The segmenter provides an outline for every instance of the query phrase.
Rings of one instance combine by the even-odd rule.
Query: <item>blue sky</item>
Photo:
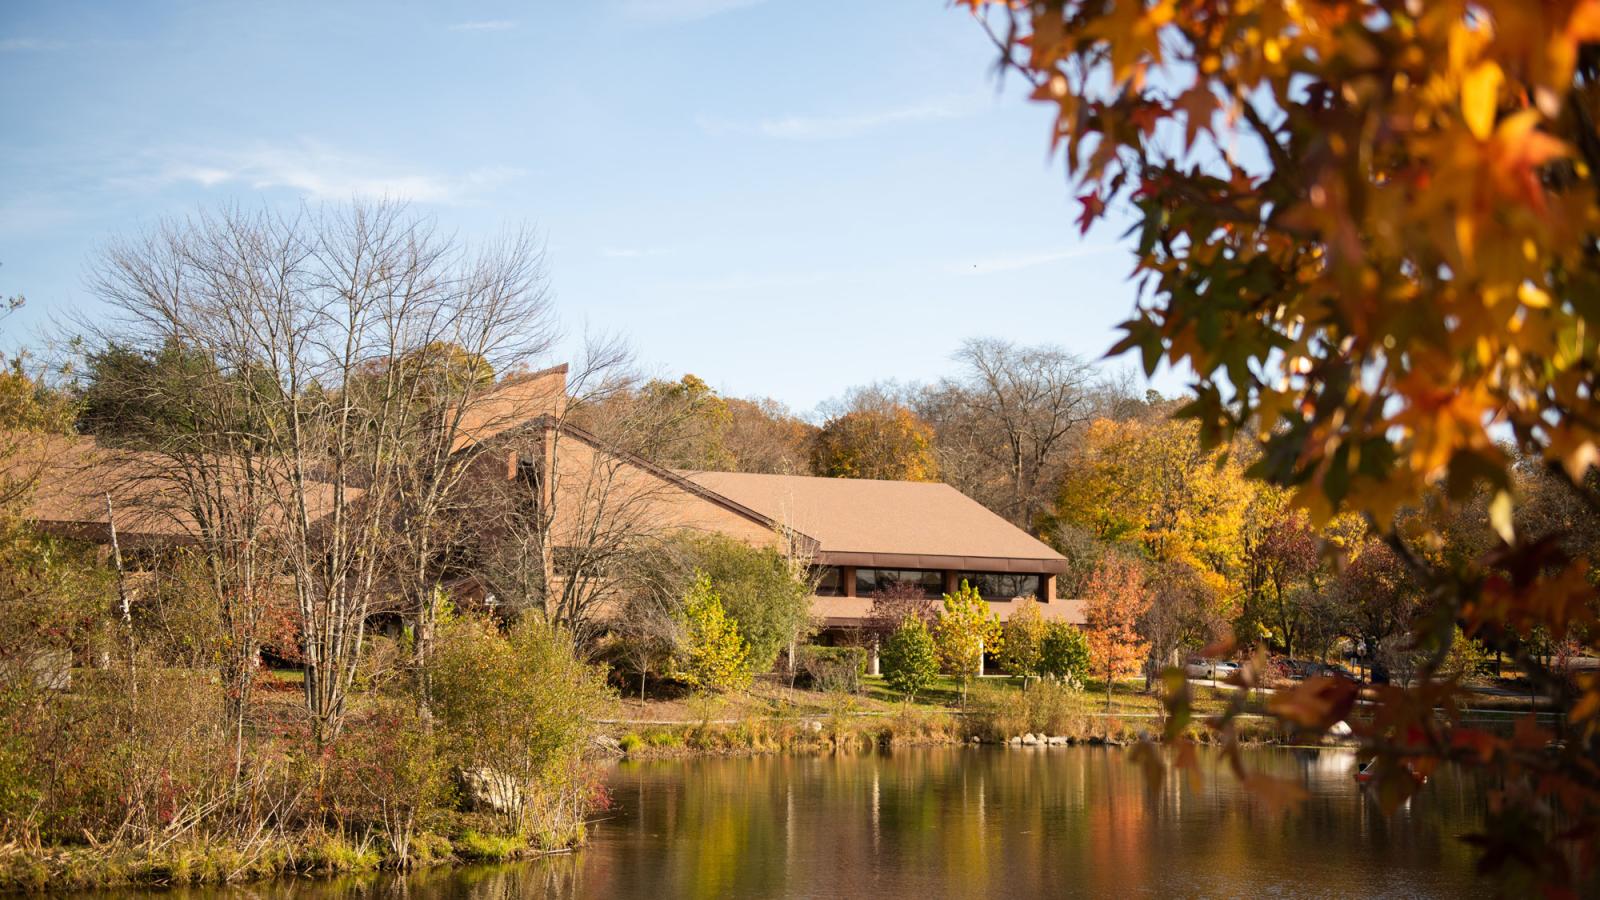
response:
[[[786,0],[601,0],[569,4],[445,3],[2,2],[0,17],[0,294],[26,293],[29,308],[7,323],[6,345],[36,340],[53,317],[94,308],[84,269],[103,242],[208,204],[338,202],[356,195],[400,195],[468,240],[527,223],[546,236],[553,291],[566,329],[616,331],[628,335],[644,364],[665,375],[691,371],[732,396],[771,395],[802,412],[858,383],[931,379],[950,370],[949,356],[963,337],[990,335],[1100,356],[1132,308],[1131,255],[1110,226],[1080,238],[1060,162],[1047,158],[1049,110],[1028,103],[1017,80],[997,91],[993,48],[971,18],[937,0],[850,2]]]

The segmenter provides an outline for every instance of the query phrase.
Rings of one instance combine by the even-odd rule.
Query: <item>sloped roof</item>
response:
[[[472,400],[471,405],[462,412],[451,451],[455,452],[486,441],[545,416],[561,417],[567,404],[566,379],[569,368],[566,363],[542,370],[508,377]]]
[[[96,541],[108,540],[107,493],[111,496],[119,536],[131,543],[188,543],[198,533],[179,468],[172,459],[160,453],[104,447],[91,436],[7,433],[14,452],[0,462],[0,475],[34,484],[23,516],[48,528]],[[313,522],[332,510],[333,486],[312,480],[305,501]],[[230,472],[221,457],[214,467],[216,478],[236,477],[243,485],[244,471]],[[281,512],[269,506],[263,510],[263,522],[269,526],[282,521]],[[358,488],[346,488],[346,495],[354,502],[364,493]]]
[[[1010,572],[1063,572],[1068,564],[1065,557],[947,484],[724,472],[684,472],[691,481],[819,541],[818,562],[825,564],[906,568],[963,569]]]

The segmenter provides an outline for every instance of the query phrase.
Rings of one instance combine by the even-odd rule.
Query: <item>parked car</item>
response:
[[[1288,677],[1297,680],[1318,676],[1341,676],[1353,680],[1358,680],[1352,673],[1341,665],[1324,663],[1316,660],[1286,659],[1282,661]]]
[[[1225,679],[1238,671],[1238,665],[1231,662],[1192,657],[1187,662],[1185,666],[1186,675],[1191,678],[1217,680]]]

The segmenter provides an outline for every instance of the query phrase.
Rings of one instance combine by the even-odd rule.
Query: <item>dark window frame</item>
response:
[[[832,597],[845,596],[845,583],[843,567],[837,566],[818,566],[816,576],[817,580],[814,592],[814,596],[825,596]],[[833,577],[833,584],[830,588],[826,583],[826,579],[830,573]]]
[[[1009,602],[1021,597],[1029,597],[1042,602],[1049,602],[1044,596],[1047,580],[1045,575],[1037,573],[969,572],[959,572],[957,578],[958,585],[963,581],[967,581],[976,589],[984,600],[992,602]],[[1013,593],[986,590],[990,585],[984,583],[990,579],[1033,579],[1032,592],[1020,591]]]
[[[878,567],[857,567],[855,571],[854,584],[857,596],[870,596],[890,583],[907,581],[921,586],[925,595],[930,598],[941,597],[945,591],[945,574],[943,570],[886,568]],[[882,580],[877,573],[894,573],[894,577]],[[863,580],[864,573],[874,573],[867,577],[867,584]],[[902,578],[901,575],[912,575],[916,578]]]

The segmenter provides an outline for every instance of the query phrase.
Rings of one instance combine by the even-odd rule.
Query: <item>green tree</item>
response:
[[[1048,624],[1040,642],[1040,672],[1071,685],[1081,686],[1088,676],[1090,664],[1090,653],[1087,638],[1081,630],[1069,623],[1057,621]]]
[[[944,594],[942,609],[935,623],[934,635],[940,659],[946,671],[960,680],[964,702],[969,683],[980,674],[985,651],[997,652],[1000,648],[1002,634],[999,619],[968,581],[964,580],[955,594]]]
[[[920,618],[908,618],[889,636],[880,653],[880,666],[886,682],[890,688],[902,694],[910,701],[938,675],[939,663],[938,651],[932,636]]]
[[[680,664],[677,677],[699,690],[709,693],[718,694],[744,689],[752,681],[748,647],[733,621],[727,616],[720,597],[708,576],[698,572],[685,598],[684,609],[686,636],[684,658]]]
[[[998,655],[1001,665],[1009,672],[1015,675],[1027,675],[1040,674],[1041,644],[1046,632],[1046,625],[1040,612],[1038,603],[1031,598],[1017,600],[1004,625],[1002,635],[1002,647]]]
[[[749,667],[753,673],[769,671],[782,650],[804,639],[810,631],[809,583],[802,577],[802,570],[774,547],[755,547],[735,539],[715,534],[682,536],[681,553],[688,571],[707,577],[748,648]]]

